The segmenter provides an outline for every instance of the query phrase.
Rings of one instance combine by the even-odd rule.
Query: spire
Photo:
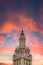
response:
[[[19,47],[25,47],[25,42],[26,40],[25,35],[23,29],[22,30],[20,34],[19,41]]]
[[[24,35],[23,29],[21,32],[21,35]]]
[[[24,35],[23,26],[22,27],[21,34],[19,35]]]

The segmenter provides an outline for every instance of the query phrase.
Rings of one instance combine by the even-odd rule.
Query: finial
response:
[[[21,35],[24,35],[23,31],[23,27],[22,25]]]

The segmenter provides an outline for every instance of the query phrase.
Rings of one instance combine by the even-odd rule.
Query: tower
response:
[[[15,50],[15,54],[13,55],[13,59],[14,65],[32,65],[32,54],[31,56],[30,51],[28,47],[26,47],[26,38],[24,33],[23,30],[22,30],[20,34],[19,41],[19,45]]]

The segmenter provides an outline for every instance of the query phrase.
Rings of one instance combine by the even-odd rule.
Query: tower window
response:
[[[28,63],[25,64],[28,65]]]
[[[20,53],[19,50],[18,53]]]

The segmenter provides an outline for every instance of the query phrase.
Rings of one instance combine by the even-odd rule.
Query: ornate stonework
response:
[[[16,48],[15,53],[13,56],[13,59],[14,65],[32,65],[32,54],[31,56],[30,51],[28,47],[26,47],[26,43],[25,45],[26,39],[23,31],[22,29],[19,39],[19,46]]]

